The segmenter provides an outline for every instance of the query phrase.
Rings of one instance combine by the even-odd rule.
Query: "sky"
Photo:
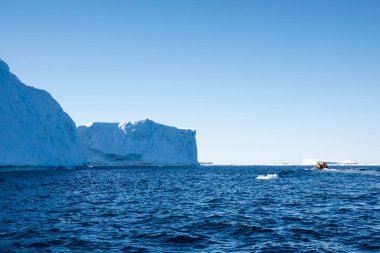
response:
[[[84,0],[76,1],[30,1],[2,0],[0,10],[0,58],[7,62],[13,72],[26,84],[49,91],[78,125],[96,121],[107,122],[133,121],[148,118],[160,123],[176,126],[197,129],[198,161],[220,164],[240,164],[299,163],[305,158],[332,160],[355,160],[361,163],[380,163],[380,0],[310,0],[306,1],[274,0],[256,1],[224,0],[147,1],[143,0],[117,1]]]

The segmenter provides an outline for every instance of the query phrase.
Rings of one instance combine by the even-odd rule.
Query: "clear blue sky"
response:
[[[12,71],[25,83],[49,91],[78,125],[94,121],[127,121],[149,118],[162,123],[183,127],[196,128],[200,161],[210,161],[223,164],[251,164],[289,162],[299,162],[304,158],[339,160],[353,159],[361,162],[380,163],[380,1],[357,0],[247,1],[228,0],[146,1],[20,1],[2,0],[0,7],[0,57],[10,65]]]

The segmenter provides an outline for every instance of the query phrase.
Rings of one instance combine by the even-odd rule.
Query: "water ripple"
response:
[[[370,250],[375,252],[380,250],[380,180],[380,167],[334,168],[329,171],[315,171],[301,167],[226,167],[219,166],[194,168],[97,168],[78,170],[18,171],[0,173],[0,249],[7,251],[63,252],[67,251],[82,252],[187,252],[192,251],[203,252],[357,252]],[[273,180],[259,180],[255,179],[277,179]]]

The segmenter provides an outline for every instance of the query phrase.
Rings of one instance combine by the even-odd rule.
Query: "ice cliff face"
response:
[[[82,146],[77,139],[75,125],[71,118],[64,112],[60,106],[48,92],[24,85],[15,75],[10,72],[7,64],[0,59],[0,166],[4,165],[21,166],[63,166],[80,165],[84,163],[85,159]]]
[[[139,121],[132,123],[127,122],[115,123],[93,123],[86,126],[79,126],[77,129],[78,136],[86,148],[86,154],[89,164],[98,165],[141,165],[145,164],[182,165],[193,165],[197,164],[197,149],[195,136],[196,132],[193,130],[180,129],[159,124],[147,119],[148,120]]]

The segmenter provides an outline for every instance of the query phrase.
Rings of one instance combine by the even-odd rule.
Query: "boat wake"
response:
[[[332,169],[324,170],[322,171],[325,172],[329,172],[346,173],[352,173],[367,174],[371,175],[380,176],[380,171],[376,170],[373,170],[361,168],[356,168],[344,169],[340,169],[330,168]]]
[[[278,174],[263,174],[265,175],[260,175],[256,177],[256,179],[263,180],[277,179],[279,178]]]

